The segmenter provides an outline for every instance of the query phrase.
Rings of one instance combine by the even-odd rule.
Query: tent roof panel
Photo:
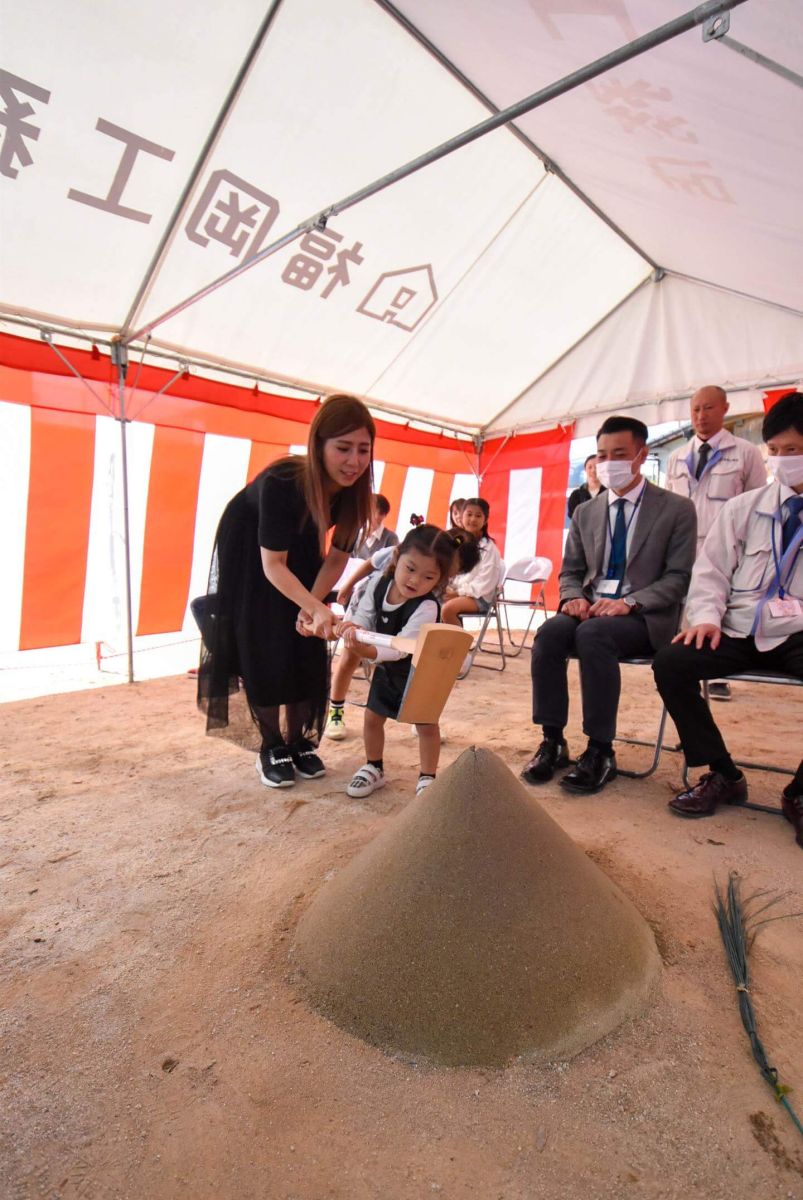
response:
[[[518,124],[617,225],[661,266],[794,307],[803,307],[803,225],[791,180],[803,177],[803,91],[693,30],[520,119]],[[690,8],[677,0],[532,5],[525,0],[506,0],[502,9],[472,0],[427,4],[425,0],[401,0],[400,9],[471,80],[501,108]],[[753,36],[790,66],[800,68],[793,48],[801,41],[800,8],[793,0],[773,0],[769,3],[740,5],[731,15],[731,34],[746,41]],[[789,32],[786,49],[782,44],[784,28]]]
[[[654,420],[674,419],[674,410],[661,415],[660,399],[690,395],[696,388],[712,382],[734,391],[803,378],[803,315],[781,312],[770,305],[676,277],[668,276],[639,290],[568,355],[532,385],[495,424],[492,429],[527,428],[552,421],[559,410],[569,420],[639,405],[655,404]],[[755,363],[762,362],[761,374],[756,372]]]
[[[2,257],[2,300],[7,307],[51,313],[66,320],[107,327],[120,324],[205,139],[265,12],[261,0],[234,0],[224,8],[205,10],[204,23],[199,22],[197,5],[181,0],[166,6],[154,0],[99,10],[95,4],[76,4],[63,11],[42,0],[4,7],[3,67],[17,78],[19,86],[6,85],[2,96],[10,121],[4,132],[4,168],[0,176],[4,230]],[[16,105],[29,104],[33,111],[27,118]]]
[[[520,125],[625,234],[668,270],[718,285],[708,290],[674,280],[635,296],[584,337],[645,275],[646,263],[566,188],[510,130],[500,129],[328,220],[328,228],[297,241],[155,329],[154,342],[316,388],[354,390],[372,401],[467,429],[554,420],[609,404],[653,402],[702,377],[755,381],[798,369],[799,319],[716,288],[755,295],[803,312],[803,233],[794,183],[803,173],[803,90],[694,31],[523,117]],[[6,124],[0,128],[0,195],[3,205],[3,308],[109,331],[121,329],[157,249],[166,243],[133,327],[161,314],[347,193],[482,120],[488,108],[391,16],[391,0],[287,0],[266,9],[264,0],[233,0],[223,11],[175,3],[107,6],[101,22],[95,0],[79,0],[67,9],[33,0],[7,7],[0,91]],[[401,10],[497,105],[515,101],[687,9],[690,0],[438,0],[400,0]],[[794,69],[803,46],[803,21],[798,0],[748,0],[732,13],[731,35]],[[260,25],[275,10],[274,22],[173,228],[171,219]]]

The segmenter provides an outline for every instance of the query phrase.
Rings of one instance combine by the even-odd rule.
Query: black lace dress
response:
[[[302,637],[294,629],[299,609],[265,578],[259,547],[287,553],[287,567],[309,591],[323,563],[317,529],[307,509],[300,483],[299,460],[282,460],[266,468],[226,505],[217,532],[201,621],[203,638],[198,680],[198,706],[207,714],[207,732],[222,735],[248,748],[258,749],[303,736],[317,743],[325,722],[329,685],[327,643],[316,637]],[[337,522],[337,499],[331,511],[331,525]]]

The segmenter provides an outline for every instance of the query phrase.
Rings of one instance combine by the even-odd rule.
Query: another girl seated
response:
[[[480,552],[480,560],[472,570],[456,576],[444,594],[441,620],[445,623],[460,625],[459,614],[484,614],[488,612],[501,582],[502,560],[494,542],[488,531],[490,508],[488,502],[480,497],[465,500],[461,515],[461,520],[464,530],[477,538]]]
[[[422,525],[411,530],[393,554],[393,560],[384,573],[372,576],[351,620],[344,620],[334,631],[342,635],[347,650],[376,663],[364,715],[364,736],[366,764],[357,771],[347,789],[348,795],[355,798],[366,797],[386,783],[383,756],[385,723],[388,717],[397,718],[411,668],[411,657],[393,648],[372,646],[361,642],[356,637],[358,627],[396,636],[415,638],[423,625],[438,620],[440,608],[437,595],[453,568],[456,544],[448,534],[431,525]],[[417,795],[434,781],[440,753],[440,730],[437,724],[417,725],[420,753],[420,773],[416,788]]]
[[[338,658],[332,676],[330,706],[325,736],[333,740],[342,740],[346,735],[345,712],[345,700],[355,671],[361,659],[358,653],[344,646]],[[394,558],[395,547],[388,547],[373,554],[365,563],[358,567],[337,594],[337,602],[346,609],[345,617],[348,622],[353,620],[368,579],[376,572],[385,571]],[[479,549],[475,538],[459,528],[452,528],[445,533],[453,545],[453,558],[448,577],[469,572],[479,563]],[[436,530],[435,525],[418,527]]]
[[[452,527],[462,528],[461,516],[465,501],[463,498],[456,498],[450,502],[449,514],[450,522]]]

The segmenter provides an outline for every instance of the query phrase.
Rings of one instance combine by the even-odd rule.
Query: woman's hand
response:
[[[303,609],[299,611],[296,621],[296,632],[305,637],[309,637],[314,636],[313,631],[313,627],[312,616],[310,612]]]
[[[325,640],[331,640],[335,636],[334,632],[337,619],[335,615],[329,608],[324,605],[319,605],[313,612],[311,616],[312,627],[311,631],[312,635]]]
[[[346,584],[338,591],[336,599],[338,604],[345,608],[347,607],[351,597],[354,585]]]

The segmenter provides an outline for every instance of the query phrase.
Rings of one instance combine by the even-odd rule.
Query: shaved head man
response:
[[[697,511],[698,525],[698,551],[725,502],[743,493],[766,485],[767,473],[759,447],[730,433],[724,426],[729,406],[726,392],[718,385],[708,384],[696,390],[690,400],[690,420],[695,434],[688,443],[672,453],[667,465],[666,489],[678,494],[691,498]]]
[[[722,430],[729,406],[726,392],[720,386],[708,385],[693,393],[690,404],[690,418],[695,433],[701,441],[707,441]]]
[[[729,405],[726,392],[718,385],[706,385],[695,391],[690,402],[690,418],[694,433],[691,440],[672,454],[667,465],[666,488],[674,493],[691,498],[697,511],[697,553],[701,550],[706,537],[727,501],[746,492],[766,486],[767,473],[759,447],[729,432],[724,424]],[[731,698],[728,684],[716,680],[709,689],[712,698],[722,700]]]

